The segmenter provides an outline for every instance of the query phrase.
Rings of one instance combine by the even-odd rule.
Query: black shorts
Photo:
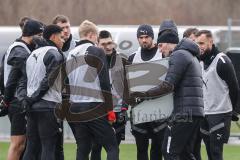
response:
[[[26,134],[26,121],[25,114],[21,108],[20,107],[20,102],[15,99],[10,103],[10,104],[8,116],[11,124],[11,136],[24,135]]]

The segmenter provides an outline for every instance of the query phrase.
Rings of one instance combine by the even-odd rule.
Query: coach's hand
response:
[[[145,98],[147,98],[146,92],[134,92],[130,94],[131,100],[133,104],[129,104],[133,106],[134,106],[144,101]]]

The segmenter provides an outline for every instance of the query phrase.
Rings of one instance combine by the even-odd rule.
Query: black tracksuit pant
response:
[[[166,130],[162,147],[162,150],[164,155],[164,159],[167,160],[195,160],[195,158],[192,152],[193,152],[193,148],[191,148],[192,144],[195,140],[194,139],[194,135],[199,132],[199,127],[201,122],[203,118],[201,117],[192,117],[191,121],[186,119],[182,120],[175,120],[169,123],[168,128],[167,126]]]
[[[196,160],[202,160],[201,155],[201,144],[202,138],[200,130],[200,125],[198,129],[197,128],[198,132],[197,130],[195,135],[194,135],[192,146],[191,148],[193,149],[192,153],[194,156]]]
[[[125,124],[121,124],[115,123],[114,122],[113,127],[115,131],[117,142],[118,146],[120,145],[121,141],[121,140],[125,138]],[[101,155],[102,147],[101,145],[94,142],[93,143],[91,153],[91,158],[89,159],[94,160],[101,160]],[[120,151],[118,147],[119,153]]]
[[[118,147],[114,131],[112,127],[109,123],[105,116],[88,122],[75,122],[73,123],[74,127],[76,140],[77,144],[77,160],[86,160],[88,157],[91,150],[92,144],[94,141],[103,146],[107,153],[107,160],[118,160]]]
[[[56,144],[59,136],[58,135],[60,131],[61,126],[54,113],[54,109],[52,109],[48,111],[35,111],[28,113],[27,126],[27,146],[26,150],[24,154],[23,160],[35,160],[37,154],[39,154],[39,149],[41,149],[41,160],[54,160],[56,159],[55,154]],[[41,147],[38,146],[41,145]]]
[[[74,132],[74,136],[76,140],[77,146],[77,160],[87,160],[91,151],[93,141],[103,146],[107,153],[107,160],[119,160],[119,155],[118,146],[114,130],[111,124],[107,121],[107,116],[104,116],[100,118],[91,119],[88,121],[83,122],[79,121],[75,122],[71,122]],[[77,113],[86,112],[90,110],[100,104],[101,103],[96,103],[92,102],[94,103],[74,103],[72,104],[70,109],[72,113]]]
[[[133,125],[132,123],[132,133],[135,138],[137,149],[137,160],[148,160],[148,152],[149,140],[151,139],[150,159],[151,160],[162,160],[162,153],[161,149],[164,135],[165,131],[165,129],[167,125],[165,121],[161,122],[156,122],[150,122]]]
[[[206,115],[204,119],[204,120],[201,125],[201,131],[204,143],[205,143],[208,157],[209,160],[223,160],[223,149],[224,143],[227,143],[230,135],[231,119],[231,113],[227,113],[225,114]]]

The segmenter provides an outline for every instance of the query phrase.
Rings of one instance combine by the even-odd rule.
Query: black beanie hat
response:
[[[27,36],[32,36],[43,32],[44,28],[42,23],[35,20],[29,19],[31,20],[28,20],[25,24],[23,28],[22,35],[22,36],[29,37]]]
[[[138,28],[137,33],[137,38],[138,38],[142,35],[147,35],[151,37],[153,40],[154,38],[154,34],[153,30],[151,26],[146,24],[142,24],[144,25],[140,25]]]
[[[166,43],[177,44],[179,43],[179,39],[178,34],[171,30],[167,30],[162,32],[158,35],[157,44],[162,43]]]
[[[57,25],[51,24],[53,25],[50,25],[46,26],[43,32],[43,38],[47,40],[50,40],[48,39],[52,36],[51,35],[59,33],[63,32],[62,31],[61,27],[60,27]]]
[[[167,19],[161,22],[163,23],[160,24],[159,33],[160,33],[166,30],[171,30],[177,33],[178,35],[178,30],[176,25],[174,21],[169,19]]]

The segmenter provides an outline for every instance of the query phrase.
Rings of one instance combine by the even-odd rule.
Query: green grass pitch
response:
[[[135,144],[121,144],[120,149],[120,160],[136,160],[136,148]],[[240,154],[239,149],[240,151],[240,146],[236,145],[226,145],[224,149],[224,160],[239,160]],[[65,160],[75,160],[76,154],[76,145],[73,143],[66,143],[65,145],[64,143]],[[4,160],[6,159],[7,151],[9,144],[10,143],[4,142],[0,142],[0,160]],[[203,160],[207,160],[205,148],[203,146],[202,148],[202,156]],[[104,152],[102,152],[102,160],[105,160],[106,158],[106,153]]]

